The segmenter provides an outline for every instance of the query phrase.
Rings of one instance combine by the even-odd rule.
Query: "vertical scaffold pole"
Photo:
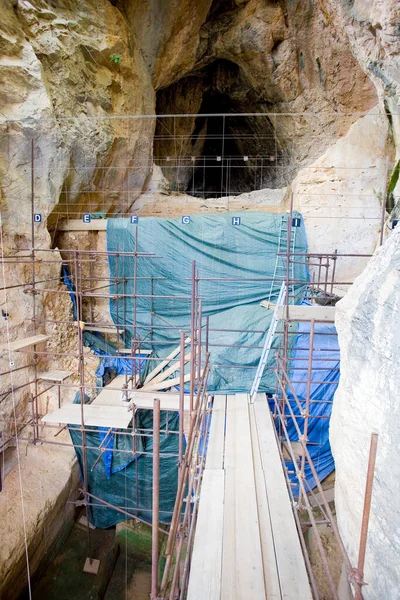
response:
[[[314,319],[311,319],[309,341],[309,352],[307,373],[306,396],[303,424],[303,441],[307,445],[308,437],[309,415],[310,409],[311,389],[313,366],[314,334],[315,334],[315,323]],[[302,452],[300,468],[300,477],[304,480],[305,465],[306,461],[304,452]],[[302,499],[302,489],[300,485],[298,503],[301,507]]]
[[[196,348],[195,323],[196,301],[196,261],[192,260],[191,285],[191,342],[190,365],[190,416],[192,419],[193,405],[194,392],[195,380],[195,356]]]
[[[180,383],[179,406],[179,471],[182,467],[183,455],[183,449],[184,427],[184,379],[185,357],[185,332],[181,330],[180,335]]]
[[[202,351],[201,347],[202,337],[202,301],[203,300],[199,299],[198,322],[198,340],[197,363],[197,380],[199,383],[201,376],[201,357]]]
[[[364,568],[368,531],[372,496],[372,492],[375,468],[378,439],[378,433],[372,433],[371,436],[369,456],[364,502],[360,538],[358,561],[356,572],[355,595],[355,600],[363,600],[362,589],[364,574]]]
[[[78,332],[78,366],[79,378],[80,400],[81,424],[80,429],[81,433],[82,455],[82,463],[83,485],[84,499],[86,511],[88,548],[88,555],[89,563],[92,564],[91,547],[91,541],[89,515],[88,477],[87,453],[86,436],[84,417],[85,391],[84,379],[83,328],[83,310],[82,301],[83,301],[80,282],[79,271],[79,258],[77,250],[74,251],[75,290]]]
[[[159,547],[159,483],[160,461],[160,399],[154,399],[153,404],[153,461],[152,504],[152,559],[151,582],[151,600],[156,600],[158,596],[158,569]]]
[[[284,347],[283,354],[284,367],[287,368],[289,339],[289,315],[290,293],[290,265],[291,259],[290,255],[291,249],[291,236],[293,212],[293,203],[294,205],[293,193],[291,193],[290,202],[290,212],[288,217],[287,232],[287,245],[286,268],[286,295],[285,300],[286,300],[284,324],[283,347]],[[293,286],[293,294],[294,292],[294,284]]]

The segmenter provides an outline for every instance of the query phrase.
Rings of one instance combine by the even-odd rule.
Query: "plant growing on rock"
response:
[[[121,64],[121,55],[112,53],[109,57],[111,62],[112,62],[116,64]]]

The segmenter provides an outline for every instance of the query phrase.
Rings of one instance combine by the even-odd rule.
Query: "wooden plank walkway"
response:
[[[200,495],[199,511],[194,543],[187,600],[300,600],[311,600],[312,596],[278,451],[271,415],[264,395],[259,395],[254,404],[249,404],[248,394],[215,396],[209,436],[206,463]]]

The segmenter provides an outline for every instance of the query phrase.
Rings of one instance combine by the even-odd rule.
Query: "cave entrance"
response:
[[[285,185],[282,166],[287,163],[277,137],[273,122],[268,115],[254,114],[259,107],[250,86],[244,79],[238,66],[226,60],[218,60],[207,66],[203,71],[187,77],[169,87],[159,91],[157,97],[157,113],[160,117],[157,121],[154,146],[155,163],[160,166],[171,184],[172,191],[206,198],[236,195],[264,188],[275,188]]]

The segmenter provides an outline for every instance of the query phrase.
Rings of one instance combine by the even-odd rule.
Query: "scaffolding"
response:
[[[229,369],[258,369],[244,364],[216,364],[212,359],[213,346],[230,346],[217,340],[220,334],[238,330],[210,328],[208,316],[203,314],[202,282],[208,280],[194,260],[187,276],[190,292],[186,295],[168,294],[168,282],[163,279],[164,298],[189,307],[190,319],[186,328],[175,332],[179,344],[170,343],[168,359],[162,362],[152,355],[154,331],[175,329],[164,317],[154,311],[154,283],[161,280],[157,273],[148,273],[150,293],[140,298],[148,303],[151,324],[147,331],[137,324],[137,263],[151,258],[162,261],[162,257],[137,251],[140,226],[136,226],[135,248],[133,252],[70,248],[46,248],[36,244],[37,209],[35,202],[35,146],[32,140],[31,157],[31,244],[2,252],[3,289],[7,316],[7,294],[12,290],[22,290],[30,299],[29,335],[25,338],[4,343],[1,350],[8,354],[9,369],[0,375],[10,380],[9,388],[1,393],[0,402],[8,397],[27,396],[31,415],[17,415],[15,399],[13,418],[4,423],[0,451],[20,442],[38,445],[67,445],[56,438],[67,425],[46,421],[41,398],[50,391],[56,391],[58,410],[64,406],[64,399],[76,394],[80,396],[78,424],[69,424],[70,430],[79,431],[82,437],[83,475],[79,498],[74,504],[85,507],[87,519],[88,559],[93,561],[90,539],[89,509],[96,504],[104,505],[131,519],[152,524],[152,581],[151,598],[185,598],[190,574],[190,565],[206,450],[206,438],[213,407],[213,398],[207,391],[208,376],[214,367],[229,373]],[[311,386],[319,381],[311,378],[318,369],[318,358],[313,356],[315,324],[334,321],[334,303],[353,282],[342,275],[338,278],[338,265],[350,261],[364,263],[370,254],[347,254],[334,250],[329,253],[297,253],[293,244],[291,230],[294,213],[294,198],[292,193],[287,219],[286,252],[279,250],[277,258],[285,270],[263,280],[267,295],[274,284],[284,283],[287,291],[280,315],[275,343],[270,345],[276,364],[262,367],[274,371],[277,389],[272,400],[278,446],[314,598],[319,599],[318,587],[308,555],[304,535],[304,528],[313,527],[332,596],[338,598],[317,525],[324,522],[332,528],[345,564],[349,581],[355,586],[357,599],[362,597],[363,565],[368,524],[368,500],[365,508],[359,562],[355,570],[350,563],[325,493],[308,450],[308,427],[311,419],[329,419],[330,413],[317,416],[310,415],[310,403],[321,401],[309,398]],[[143,435],[153,438],[152,505],[147,509],[152,519],[142,520],[136,512],[110,503],[89,492],[86,435],[88,430],[85,396],[95,398],[100,392],[99,383],[87,380],[88,363],[94,358],[85,348],[84,331],[114,338],[116,353],[101,355],[106,359],[123,358],[131,367],[116,384],[111,381],[105,389],[123,397],[131,410],[128,423],[133,419],[133,427],[124,433],[132,439],[132,455],[138,455],[137,439]],[[170,410],[179,414],[179,430],[167,433],[178,436],[178,451],[176,455],[177,491],[174,509],[168,529],[159,520],[160,435],[160,410]],[[212,165],[203,157],[204,178],[209,168],[222,168],[221,192],[228,196],[235,195],[228,187],[232,169],[252,167],[262,180],[262,170],[266,168],[288,168],[279,153],[274,157],[222,157],[210,157],[223,165]],[[310,336],[306,401],[299,401],[295,391],[296,360],[291,353],[291,341],[297,332],[291,325],[300,321],[310,322]],[[39,295],[73,298],[77,317],[70,320],[49,319],[37,311],[37,299]],[[70,230],[71,217],[83,217],[67,197],[52,214],[52,234]],[[59,327],[75,329],[76,340],[74,351],[47,345],[51,340],[48,329]],[[60,268],[67,265],[74,290],[67,289],[58,277],[37,278],[37,273],[51,265]],[[117,260],[129,257],[133,260],[133,274],[108,276],[108,262],[111,256]],[[305,283],[294,279],[294,264],[305,264],[310,273],[310,282],[304,287],[303,298],[294,297],[294,286]],[[144,408],[153,410],[153,431],[141,431],[135,427],[135,412]],[[116,326],[105,316],[104,303],[116,298],[122,299],[124,307]],[[179,169],[189,167],[180,157],[160,156],[156,158],[163,167],[175,169],[179,181]],[[159,582],[159,531],[168,535],[163,576]],[[82,220],[78,230],[83,232],[104,230],[105,219]],[[6,282],[6,274],[14,267],[28,273],[24,282]],[[245,277],[232,281],[221,276],[219,280],[228,286],[233,283],[251,287],[255,280]],[[304,473],[307,466],[312,470],[318,493],[308,486]],[[287,431],[288,418],[294,423],[298,439],[294,443]],[[304,309],[302,315],[294,310],[301,299],[311,302],[310,310]],[[131,197],[135,190],[127,190],[126,210],[118,215],[131,215]],[[27,374],[25,382],[17,386],[12,383],[15,372]],[[129,297],[133,304],[133,320],[128,322],[125,302]],[[366,497],[372,492],[373,452],[368,472],[369,482]],[[92,204],[87,190],[86,215],[99,208],[98,203]],[[297,478],[300,493],[296,499],[293,493],[293,473]],[[179,388],[170,404],[165,389]],[[48,362],[69,366],[40,370]],[[386,212],[383,206],[382,215],[373,216],[383,226]],[[24,358],[25,364],[15,365],[15,352]],[[152,399],[141,405],[141,394],[148,392]],[[133,293],[129,294],[125,288],[129,278],[133,283]],[[128,328],[132,332],[130,347],[125,343]],[[314,518],[316,506],[323,516],[322,520]],[[141,377],[142,363],[147,366],[146,377]],[[294,467],[294,473],[287,468],[288,456]],[[325,305],[328,309],[323,316],[317,310]],[[165,136],[176,141],[177,136],[167,132]],[[103,450],[100,446],[96,449],[100,458]],[[239,333],[266,333],[253,330]],[[245,354],[247,346],[243,345],[240,350]],[[185,382],[189,387],[189,393],[185,393]],[[261,356],[263,346],[257,346]]]

